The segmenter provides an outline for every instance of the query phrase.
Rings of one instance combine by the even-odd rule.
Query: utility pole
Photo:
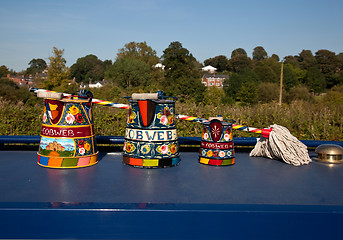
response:
[[[281,66],[280,81],[280,89],[279,102],[280,107],[282,104],[282,96],[283,80],[283,64],[284,64],[282,60],[281,62]]]

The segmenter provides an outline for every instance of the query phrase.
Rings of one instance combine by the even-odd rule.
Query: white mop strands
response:
[[[287,163],[295,166],[299,166],[309,164],[311,160],[308,153],[307,146],[305,145],[290,133],[288,129],[282,126],[274,124],[269,127],[273,129],[272,130],[268,139],[262,136],[257,142],[253,150],[251,151],[250,156],[256,156],[265,157],[273,159],[277,159],[282,160]]]

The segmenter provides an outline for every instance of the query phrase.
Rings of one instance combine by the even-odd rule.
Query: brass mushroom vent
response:
[[[343,147],[333,144],[322,144],[317,147],[315,151],[318,155],[318,157],[314,157],[313,160],[328,163],[343,163],[342,155],[343,153]]]

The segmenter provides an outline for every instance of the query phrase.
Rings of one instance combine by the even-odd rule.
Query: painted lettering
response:
[[[130,129],[132,130],[129,130],[129,138],[132,139],[134,138],[134,130]]]
[[[166,131],[167,135],[167,140],[171,140],[172,138],[172,131]]]
[[[149,141],[153,141],[155,137],[156,133],[156,131],[153,131],[153,132],[152,136],[150,133],[152,132],[146,131],[145,132],[147,137]]]
[[[157,132],[158,136],[158,140],[161,141],[165,140],[164,139],[164,135],[163,137],[164,133],[163,131],[159,131]]]
[[[142,140],[143,138],[142,131],[138,130],[137,132],[136,130],[136,139],[138,140]]]

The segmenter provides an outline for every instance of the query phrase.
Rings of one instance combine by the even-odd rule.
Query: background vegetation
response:
[[[156,51],[145,43],[130,42],[119,50],[114,62],[110,60],[101,61],[94,54],[79,58],[69,69],[63,56],[64,51],[53,47],[53,54],[47,63],[42,59],[32,59],[27,70],[17,73],[4,66],[0,66],[0,135],[39,135],[41,126],[42,100],[31,95],[27,88],[18,86],[6,78],[7,74],[33,75],[37,87],[69,93],[77,92],[81,83],[85,84],[105,80],[107,85],[98,89],[90,89],[96,98],[117,102],[127,103],[123,97],[135,92],[154,92],[161,89],[169,96],[179,96],[176,106],[177,113],[206,118],[219,114],[229,119],[235,119],[238,124],[260,128],[267,127],[272,124],[285,125],[298,139],[329,140],[343,141],[343,53],[336,54],[328,50],[319,50],[313,55],[310,50],[304,50],[296,56],[287,56],[281,61],[276,54],[269,56],[262,46],[254,48],[251,59],[243,48],[234,49],[229,59],[224,54],[204,60],[204,65],[198,62],[191,53],[178,42],[172,42],[164,51],[160,58],[156,56]],[[97,135],[124,135],[126,123],[126,111],[102,106],[94,106],[95,127]],[[206,87],[201,83],[201,68],[205,65],[212,65],[218,69],[217,74],[227,74],[224,88]],[[201,136],[202,128],[201,124],[178,120],[177,124],[179,136]],[[282,106],[278,105],[279,97],[279,83],[282,63],[283,65],[283,91]],[[257,136],[246,132],[235,131],[234,136]],[[47,69],[47,79],[38,74]],[[163,63],[164,69],[154,66],[158,63]]]

